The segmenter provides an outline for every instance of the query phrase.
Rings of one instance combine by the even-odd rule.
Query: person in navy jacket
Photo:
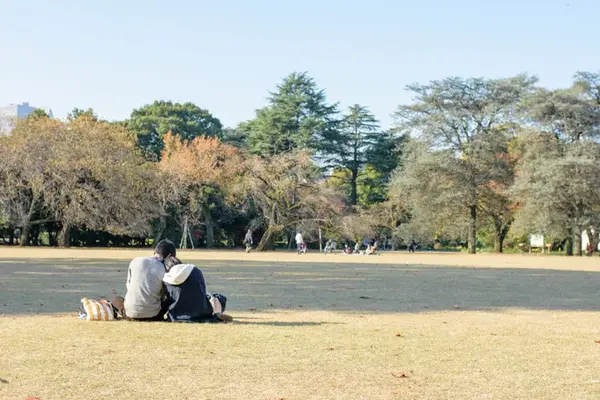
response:
[[[220,294],[209,295],[206,290],[206,284],[201,270],[192,264],[183,264],[177,257],[170,256],[165,259],[165,268],[166,272],[163,278],[165,293],[165,305],[167,308],[167,320],[171,322],[231,322],[234,318],[224,313],[227,298]]]

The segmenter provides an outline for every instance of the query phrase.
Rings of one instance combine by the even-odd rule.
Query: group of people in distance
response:
[[[201,270],[194,265],[182,263],[176,256],[176,247],[170,240],[165,240],[158,242],[153,257],[139,257],[132,260],[128,268],[125,297],[114,296],[112,300],[112,306],[124,320],[145,321],[194,322],[231,322],[234,318],[224,313],[227,299],[223,294],[211,294],[207,292],[205,280]]]
[[[354,249],[347,244],[344,244],[343,254],[348,255],[354,254],[367,255],[373,255],[378,254],[382,248],[385,249],[385,246],[382,247],[382,242],[378,239],[372,241],[365,239],[363,243],[365,249],[363,250],[360,243],[356,242]],[[298,230],[295,236],[294,240],[296,243],[298,254],[306,254],[307,250],[307,245],[302,234],[302,231]],[[243,243],[245,244],[247,254],[252,250],[253,242],[253,232],[249,228],[245,235]],[[325,254],[333,253],[337,247],[337,242],[333,240],[328,240],[325,245],[323,252]],[[418,246],[416,242],[413,240],[408,246],[409,252],[414,252]],[[385,245],[385,238],[383,244]]]
[[[306,254],[307,249],[307,245],[303,238],[301,231],[298,231],[295,237],[295,241],[297,245],[297,250],[298,254]],[[244,238],[243,242],[246,247],[246,252],[248,253],[252,250],[253,242],[252,230],[248,229]]]
[[[345,244],[343,253],[346,255],[372,255],[379,254],[380,244],[379,240],[375,240],[372,244],[369,240],[365,240],[365,250],[361,250],[361,246],[359,242],[356,242],[353,250],[348,244]]]

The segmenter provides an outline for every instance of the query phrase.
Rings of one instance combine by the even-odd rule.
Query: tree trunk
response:
[[[34,196],[32,199],[28,213],[25,220],[23,222],[23,226],[21,234],[21,238],[19,246],[29,246],[29,236],[31,224],[31,220],[35,211],[37,204],[37,198]]]
[[[572,230],[571,232],[570,230],[569,235],[566,240],[566,255],[569,256],[573,256],[573,239]]]
[[[495,222],[495,235],[494,248],[494,252],[499,253],[503,253],[503,243],[510,229],[510,224],[506,224],[504,225],[500,222]]]
[[[264,251],[266,247],[270,242],[273,232],[273,230],[271,226],[269,226],[263,235],[256,249],[256,251]]]
[[[30,245],[29,244],[30,222],[28,219],[23,225],[21,233],[21,237],[19,245],[21,247]]]
[[[155,247],[160,240],[161,240],[166,229],[167,221],[167,217],[168,216],[164,215],[160,217],[159,221],[159,225],[157,228],[153,241],[153,246]]]
[[[322,252],[323,252],[322,241],[322,231],[320,226],[319,228],[319,232],[318,230],[319,238],[319,251]]]
[[[582,256],[582,232],[580,227],[576,226],[573,229],[573,239],[574,255],[577,256]]]
[[[497,253],[503,253],[503,246],[504,236],[503,238],[501,234],[496,233],[495,237],[494,246],[494,252]]]
[[[350,200],[352,205],[356,205],[357,203],[357,183],[358,171],[352,170],[351,173],[351,196]]]
[[[208,249],[214,247],[214,222],[210,208],[210,207],[206,202],[203,206],[203,210],[205,222],[205,233],[206,245]]]
[[[64,223],[59,233],[58,238],[58,243],[60,247],[69,247],[71,243],[70,239],[71,227],[68,223]]]
[[[476,222],[477,214],[477,205],[473,205],[469,207],[470,214],[468,232],[468,254],[476,254],[476,243],[477,237],[476,232],[477,226]]]

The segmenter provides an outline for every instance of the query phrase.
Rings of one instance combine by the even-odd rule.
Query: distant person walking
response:
[[[244,243],[246,247],[246,253],[248,253],[251,251],[253,244],[253,238],[252,233],[253,233],[251,229],[248,229],[244,239]]]
[[[326,243],[324,250],[324,254],[328,254],[331,250],[332,252],[332,241],[330,240],[329,239]]]
[[[298,254],[301,254],[302,250],[302,247],[304,242],[303,237],[301,233],[301,231],[298,231],[295,237],[295,239],[297,246],[297,250]]]
[[[410,244],[408,248],[408,249],[410,253],[414,253],[417,247],[417,244],[414,239],[413,239]]]

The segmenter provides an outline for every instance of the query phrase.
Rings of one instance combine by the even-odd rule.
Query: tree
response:
[[[256,111],[256,118],[240,125],[238,129],[247,135],[249,147],[252,153],[266,157],[296,150],[305,151],[318,148],[320,138],[335,127],[336,105],[327,105],[325,91],[318,88],[314,80],[305,73],[298,73],[294,72],[284,79],[282,83],[277,86],[276,91],[270,93],[268,106]]]
[[[76,107],[68,114],[67,119],[68,121],[72,121],[78,118],[83,117],[92,118],[90,119],[98,120],[98,116],[97,115],[92,108],[88,108],[87,110],[80,109]]]
[[[399,228],[409,221],[410,216],[407,209],[406,198],[398,193],[394,191],[390,186],[390,192],[386,200],[382,202],[374,204],[367,212],[368,220],[371,221],[375,231],[380,235],[391,240],[392,250],[396,249],[397,239],[401,238],[399,234]]]
[[[222,143],[230,145],[236,147],[240,149],[247,149],[247,133],[243,131],[238,128],[234,129],[235,128],[223,128]]]
[[[198,136],[215,137],[220,137],[222,133],[222,123],[208,111],[199,107],[192,103],[176,103],[161,100],[133,111],[130,118],[126,123],[127,127],[137,134],[139,146],[154,157],[158,157],[163,147],[163,136],[169,132],[175,135],[180,136],[182,140],[192,140]]]
[[[18,121],[10,136],[2,137],[0,141],[0,150],[4,156],[0,160],[0,203],[11,225],[21,228],[21,236],[20,245],[25,246],[29,244],[29,234],[31,227],[45,222],[46,218],[41,215],[44,210],[44,201],[47,190],[53,185],[51,171],[52,160],[55,159],[55,147],[47,145],[60,137],[64,128],[60,121],[42,117],[31,117],[26,119]]]
[[[581,255],[581,235],[583,230],[598,232],[600,224],[600,144],[590,138],[571,143],[567,143],[557,138],[552,132],[530,132],[525,139],[526,143],[523,161],[519,168],[513,191],[515,198],[522,206],[518,213],[519,224],[523,231],[533,228],[543,233],[562,237],[566,231],[572,236],[576,255]]]
[[[44,110],[39,108],[37,108],[31,112],[27,117],[28,118],[32,119],[45,118],[49,118],[49,117],[48,113]]]
[[[81,117],[68,124],[46,118],[29,118],[18,123],[11,137],[3,138],[0,145],[9,155],[0,164],[0,204],[13,221],[13,225],[22,229],[22,246],[29,243],[31,228],[43,223],[58,222],[62,228],[58,240],[62,246],[68,246],[71,227],[82,227],[119,234],[128,233],[147,233],[147,220],[156,214],[155,204],[150,185],[154,181],[152,166],[144,162],[136,147],[135,137],[126,129],[87,117]]]
[[[148,220],[157,214],[156,203],[151,184],[155,181],[152,166],[145,162],[137,150],[135,137],[123,127],[99,121],[87,115],[73,120],[53,143],[55,152],[49,171],[51,185],[44,192],[44,204],[61,226],[58,243],[62,246],[70,246],[70,231],[72,227],[83,227],[93,230],[102,230],[117,234],[144,234],[149,231]]]
[[[366,164],[359,174],[356,184],[357,205],[364,208],[368,208],[375,204],[386,201],[388,194],[388,187],[389,177],[385,175],[375,166],[371,164]],[[343,193],[349,203],[353,192],[351,171],[337,167],[333,170],[327,179],[327,186],[334,188]]]
[[[415,96],[415,105],[400,106],[395,115],[401,132],[409,133],[423,141],[428,149],[423,152],[427,160],[415,160],[416,166],[407,165],[402,174],[407,174],[407,170],[414,168],[412,182],[439,180],[428,174],[442,175],[445,182],[440,182],[449,193],[445,193],[444,197],[453,202],[458,201],[461,207],[457,209],[451,204],[437,204],[442,208],[434,212],[445,212],[444,208],[455,209],[456,213],[468,212],[468,246],[470,254],[476,253],[477,231],[477,215],[480,197],[481,187],[496,179],[497,170],[487,170],[491,159],[496,164],[502,164],[502,159],[495,156],[500,150],[497,146],[504,141],[494,139],[494,135],[504,131],[501,127],[514,123],[518,104],[532,89],[536,79],[523,75],[510,78],[489,80],[481,78],[462,79],[458,78],[449,78],[424,85],[414,84],[407,87]],[[425,182],[420,183],[413,190],[436,189]],[[431,199],[428,195],[422,199]],[[421,190],[417,192],[426,196]]]
[[[396,172],[391,184],[389,195],[395,202],[401,205],[407,215],[405,223],[401,224],[395,232],[398,237],[406,241],[413,239],[423,242],[429,242],[442,236],[464,238],[465,227],[469,224],[465,210],[464,200],[468,195],[468,187],[465,183],[466,176],[463,163],[456,161],[449,150],[435,151],[425,142],[417,140],[411,140],[407,145],[403,166]]]
[[[558,139],[566,143],[573,143],[586,138],[596,138],[600,136],[600,105],[590,101],[581,94],[578,85],[571,89],[550,91],[541,89],[526,102],[525,106],[529,116],[534,123],[534,127],[545,132],[550,132]]]
[[[312,162],[309,155],[305,153],[286,153],[267,158],[253,157],[248,162],[248,171],[242,182],[243,190],[248,194],[249,199],[261,214],[266,228],[257,248],[260,252],[270,245],[273,236],[289,228],[295,228],[305,223],[318,222],[325,224],[335,215],[341,212],[342,207],[340,199],[333,190],[326,188],[319,184],[320,176],[318,169]]]
[[[574,77],[575,83],[575,88],[579,90],[582,95],[584,99],[587,99],[591,103],[596,105],[600,105],[600,72],[593,73],[589,72],[577,72]]]
[[[327,166],[340,170],[345,170],[349,172],[347,177],[350,190],[350,203],[355,206],[358,201],[358,184],[367,163],[376,164],[379,155],[374,149],[382,149],[384,142],[393,148],[394,144],[387,140],[386,133],[381,131],[378,121],[366,107],[357,104],[350,107],[340,124],[339,129],[326,131],[320,147],[320,152],[327,155],[325,162]]]
[[[575,76],[578,80],[572,88],[565,90],[540,90],[525,104],[526,110],[533,123],[533,128],[541,132],[550,134],[559,142],[563,144],[560,154],[565,155],[570,153],[569,146],[573,146],[576,153],[581,142],[587,142],[595,140],[600,136],[600,103],[596,100],[599,95],[597,89],[596,75],[587,73],[579,73]],[[581,238],[580,212],[574,213],[562,207],[563,211],[575,219],[571,224],[563,225],[565,229],[564,233],[569,243],[567,254],[571,254],[574,246],[576,255],[582,255]],[[574,174],[579,175],[578,170],[559,169],[555,171],[562,177],[565,186],[569,186]],[[530,156],[528,160],[532,163],[541,161]]]
[[[189,224],[197,224],[203,222],[205,227],[207,247],[214,247],[214,230],[215,226],[212,209],[231,193],[236,180],[243,173],[244,165],[240,151],[234,147],[221,143],[219,139],[215,138],[198,137],[190,141],[182,140],[179,136],[168,133],[164,139],[165,145],[159,166],[164,184],[158,189],[159,195],[162,199],[162,212],[165,217],[169,204],[175,207],[183,222]]]

